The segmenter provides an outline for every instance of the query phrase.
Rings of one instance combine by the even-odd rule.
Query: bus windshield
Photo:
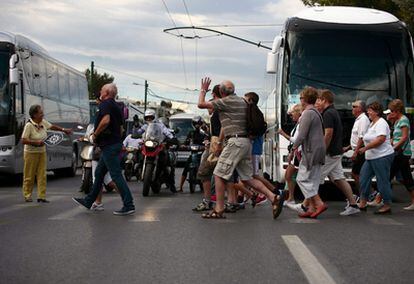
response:
[[[8,49],[3,49],[0,44],[0,133],[5,134],[11,134],[11,126],[12,126],[10,122],[12,117],[12,101],[9,90],[8,77],[8,66],[10,55]]]
[[[400,98],[408,105],[412,105],[413,91],[411,86],[413,78],[409,71],[413,69],[412,56],[409,56],[410,44],[407,40],[407,34],[405,30],[395,25],[385,24],[383,30],[378,27],[370,29],[366,27],[357,29],[356,26],[346,29],[341,26],[336,29],[334,24],[328,29],[319,29],[315,27],[289,32],[287,51],[289,59],[286,81],[285,96],[294,96],[290,98],[290,102],[299,101],[295,96],[306,86],[313,86],[317,88],[329,89],[336,94],[335,105],[337,109],[350,109],[352,101],[357,99],[363,100],[368,104],[374,101],[379,101],[385,108],[389,101],[395,98]]]
[[[312,86],[319,89],[330,89],[335,95],[335,106],[340,112],[345,129],[349,134],[354,119],[351,112],[351,103],[356,100],[362,100],[369,104],[375,101],[380,102],[385,109],[392,99],[398,98],[402,99],[406,107],[412,107],[414,95],[412,86],[413,80],[413,60],[410,54],[411,48],[406,30],[396,23],[377,25],[344,25],[320,23],[310,23],[304,20],[297,20],[296,24],[291,26],[288,32],[285,51],[284,76],[284,84],[282,92],[282,124],[292,125],[286,114],[289,107],[299,102],[299,93],[306,86]]]

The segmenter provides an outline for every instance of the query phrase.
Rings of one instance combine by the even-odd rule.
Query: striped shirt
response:
[[[212,101],[213,106],[215,111],[218,111],[221,124],[225,136],[236,135],[247,135],[246,127],[247,129],[247,118],[246,114],[247,110],[247,105],[246,101],[242,98],[235,95],[230,95],[220,99]]]

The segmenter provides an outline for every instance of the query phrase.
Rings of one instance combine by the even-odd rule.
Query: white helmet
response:
[[[145,120],[150,117],[152,117],[152,120],[155,119],[155,111],[152,109],[147,109],[144,114],[144,120]]]

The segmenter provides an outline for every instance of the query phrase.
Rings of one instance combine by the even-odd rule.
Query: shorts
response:
[[[327,178],[328,176],[331,181],[335,181],[345,179],[344,173],[342,165],[342,155],[331,156],[327,155],[325,157],[325,164],[321,166],[323,167],[321,169],[320,184],[324,183],[326,176]]]
[[[197,179],[201,180],[202,181],[210,180],[213,174],[214,170],[215,167],[217,163],[215,162],[213,163],[208,161],[208,159],[210,152],[208,148],[206,148],[201,157],[201,160],[199,168],[197,174]]]
[[[261,155],[252,155],[251,159],[252,159],[253,175],[258,176],[259,174],[259,170],[260,170],[259,168]]]
[[[359,175],[363,164],[364,164],[365,160],[365,154],[357,154],[356,158],[352,163],[352,173]]]
[[[248,180],[252,179],[253,169],[251,159],[251,142],[249,138],[234,137],[227,140],[226,144],[219,158],[216,166],[214,170],[213,174],[224,179],[224,180],[229,181],[233,174],[236,169],[241,180]]]

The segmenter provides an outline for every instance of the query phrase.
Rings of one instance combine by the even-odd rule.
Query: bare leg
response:
[[[241,181],[246,185],[252,187],[257,191],[263,194],[264,194],[272,203],[275,197],[275,194],[264,185],[260,180],[255,179],[251,179],[249,180]]]
[[[272,190],[276,187],[273,184],[262,176],[256,175],[254,175],[253,178],[258,180],[262,182],[269,190]]]
[[[209,200],[207,201],[211,200],[211,179],[207,179],[202,182],[203,186],[203,191],[204,199]]]
[[[288,165],[288,167],[286,170],[285,175],[285,179],[287,183],[288,186],[289,196],[287,200],[288,201],[294,201],[294,192],[296,183],[293,180],[293,176],[297,171],[297,169],[292,165]]]
[[[224,179],[220,177],[216,176],[215,175],[215,180],[216,198],[216,202],[215,211],[219,212],[223,212],[224,210],[224,192],[226,187],[226,183]]]
[[[348,200],[350,205],[356,205],[356,201],[353,195],[352,189],[350,185],[345,179],[340,179],[342,180],[338,180],[334,181],[334,183],[343,193]]]

